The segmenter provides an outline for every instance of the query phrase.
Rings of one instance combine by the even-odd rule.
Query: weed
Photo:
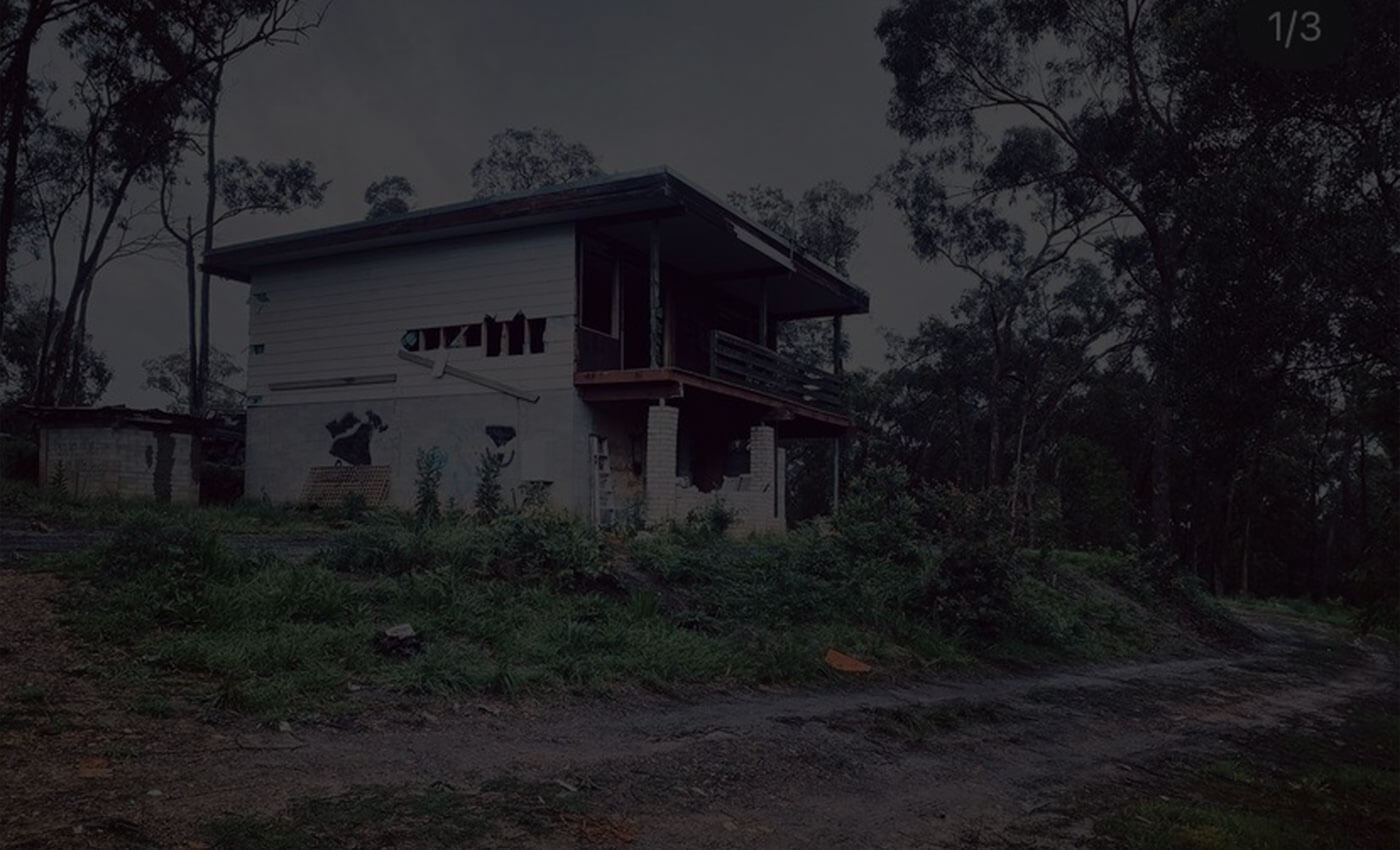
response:
[[[446,462],[446,455],[436,445],[429,449],[418,448],[416,461],[417,475],[415,482],[415,512],[420,524],[430,524],[436,522],[441,518],[441,511],[438,492],[442,475]]]
[[[478,480],[475,491],[474,508],[478,517],[485,520],[493,519],[503,511],[504,503],[500,479],[504,461],[499,453],[487,450],[481,453],[477,469]]]

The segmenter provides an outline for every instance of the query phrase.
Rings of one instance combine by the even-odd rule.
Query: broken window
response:
[[[541,353],[545,351],[544,338],[546,323],[546,318],[534,318],[528,320],[529,332],[529,349],[530,353]]]
[[[454,326],[447,326],[442,329],[443,335],[443,348],[459,348],[463,347],[462,340],[463,326],[458,325]]]
[[[617,282],[617,265],[614,259],[590,250],[585,250],[580,257],[580,291],[579,322],[581,326],[610,336],[615,335],[615,293]]]
[[[493,317],[487,316],[484,321],[486,340],[486,356],[495,357],[501,354],[502,333],[504,328],[503,324],[496,321]]]
[[[509,332],[508,355],[519,355],[524,353],[526,320],[523,312],[518,312],[509,322]]]
[[[482,325],[479,323],[474,323],[465,326],[463,334],[464,344],[465,347],[480,347],[482,344]]]
[[[419,331],[422,339],[422,350],[429,351],[439,349],[441,340],[441,328],[426,328]]]

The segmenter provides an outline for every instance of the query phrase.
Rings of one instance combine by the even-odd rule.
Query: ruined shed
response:
[[[199,499],[200,436],[206,424],[200,419],[156,410],[133,409],[122,406],[101,407],[41,407],[29,409],[37,421],[39,440],[39,472],[43,482],[62,487],[79,499],[111,495],[129,498],[149,498],[160,502],[197,503]]]

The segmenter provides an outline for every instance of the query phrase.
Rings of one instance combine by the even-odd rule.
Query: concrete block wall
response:
[[[647,486],[647,522],[652,525],[683,517],[720,501],[735,516],[733,531],[783,531],[785,522],[777,505],[778,483],[777,453],[774,430],[768,426],[755,426],[749,430],[750,473],[726,479],[720,487],[705,493],[675,475],[676,437],[679,411],[674,408],[652,407],[649,412],[646,474]]]
[[[108,495],[184,503],[197,503],[199,496],[198,473],[192,451],[192,435],[142,429],[102,427],[45,428],[42,435],[40,474],[46,483],[52,482],[60,469],[65,488],[77,498],[90,498]]]

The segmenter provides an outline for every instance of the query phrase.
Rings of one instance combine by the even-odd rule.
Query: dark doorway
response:
[[[621,265],[623,369],[646,368],[650,365],[649,351],[650,337],[649,296],[649,270],[640,264],[624,260]]]

